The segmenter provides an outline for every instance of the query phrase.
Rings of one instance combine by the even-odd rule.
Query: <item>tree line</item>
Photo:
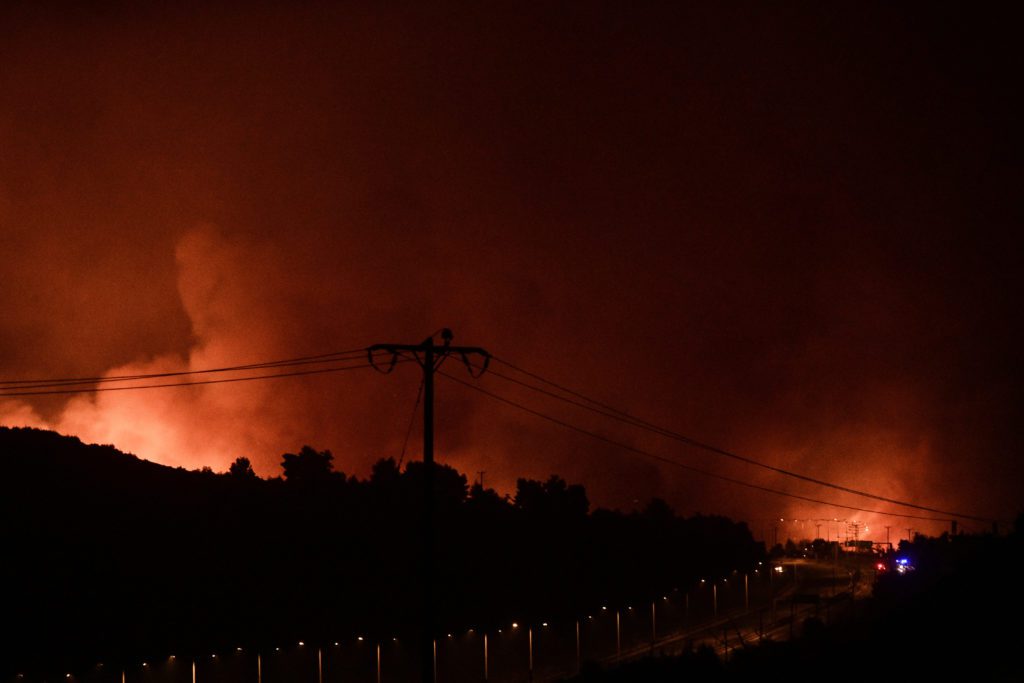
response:
[[[0,539],[6,560],[0,566],[0,590],[11,637],[2,645],[0,664],[8,671],[31,664],[142,658],[246,646],[267,647],[299,640],[327,642],[357,634],[379,639],[414,634],[418,619],[423,464],[413,461],[401,469],[393,458],[378,459],[367,478],[352,477],[336,469],[332,452],[307,446],[282,456],[282,477],[259,479],[245,458],[238,458],[226,473],[183,470],[150,463],[107,446],[85,445],[75,438],[38,430],[0,428]],[[491,628],[515,620],[527,623],[575,617],[599,605],[618,606],[651,598],[698,580],[752,567],[765,553],[744,525],[719,516],[680,517],[662,500],[652,499],[641,511],[592,510],[584,488],[553,475],[545,481],[520,479],[512,495],[468,483],[465,475],[446,465],[434,467],[434,506],[438,618],[441,629]]]

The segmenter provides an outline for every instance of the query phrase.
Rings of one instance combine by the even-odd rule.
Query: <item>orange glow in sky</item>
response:
[[[643,14],[600,3],[584,14],[569,6],[492,7],[439,17],[425,8],[352,8],[314,3],[305,7],[124,9],[54,15],[30,8],[0,9],[0,238],[0,379],[183,371],[359,348],[378,342],[414,343],[442,325],[454,329],[458,344],[473,345],[669,429],[774,465],[886,496],[1005,519],[1019,513],[1024,471],[1017,450],[1020,324],[1015,288],[1021,243],[1013,156],[1021,118],[1003,85],[1015,76],[988,33],[937,33],[897,7],[784,16],[764,6],[739,22],[723,8],[650,7]],[[400,455],[420,379],[412,365],[386,376],[364,371],[270,381],[66,397],[0,398],[0,424],[45,426],[171,465],[220,469],[246,455],[261,476],[278,476],[281,455],[307,444],[334,452],[337,469],[364,476],[375,459]],[[439,377],[437,392],[438,459],[507,492],[520,477],[560,476],[586,485],[593,504],[631,508],[659,495],[682,514],[721,513],[747,519],[759,537],[772,519],[858,518],[878,540],[887,525],[939,532],[946,523],[886,518],[783,498],[702,478],[542,422]],[[871,509],[891,506],[795,481],[578,411],[491,376],[479,385],[624,443],[759,485]],[[416,424],[406,458],[420,457]]]

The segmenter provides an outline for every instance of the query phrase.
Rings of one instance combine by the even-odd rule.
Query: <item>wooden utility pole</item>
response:
[[[436,346],[432,335],[418,345],[396,344],[376,344],[367,348],[370,364],[379,369],[373,353],[383,352],[391,354],[391,362],[382,372],[389,373],[394,367],[399,356],[416,361],[423,370],[423,415],[424,419],[423,440],[423,488],[421,576],[422,600],[420,658],[422,683],[436,683],[435,657],[436,619],[434,600],[434,525],[433,521],[434,501],[434,443],[434,374],[450,355],[458,355],[473,375],[469,355],[480,355],[483,360],[480,373],[486,371],[491,355],[484,349],[477,347],[451,347],[452,331],[444,327],[441,331],[442,345]]]

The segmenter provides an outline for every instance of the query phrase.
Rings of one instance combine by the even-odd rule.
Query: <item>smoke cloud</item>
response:
[[[671,429],[809,475],[929,505],[1004,518],[1017,514],[1024,472],[1015,452],[1019,419],[1019,317],[1011,293],[1018,276],[1019,105],[1002,90],[1014,38],[998,17],[904,17],[900,8],[880,8],[838,18],[826,12],[663,8],[624,13],[610,6],[541,8],[357,10],[315,5],[292,8],[126,9],[107,14],[5,8],[0,25],[5,67],[0,74],[0,225],[6,258],[0,260],[0,376],[13,379],[183,371],[359,348],[378,342],[415,343],[443,325],[456,331],[456,343],[474,345]],[[402,366],[386,377],[369,370],[260,382],[0,402],[0,423],[46,426],[173,465],[224,469],[237,456],[248,456],[263,477],[279,474],[280,455],[306,444],[333,450],[339,469],[364,476],[376,458],[400,456],[420,379],[414,367]],[[660,495],[682,512],[720,512],[748,519],[759,535],[776,519],[858,518],[876,532],[886,524],[939,532],[945,523],[901,521],[754,492],[655,462],[529,416],[439,377],[439,458],[508,492],[518,477],[557,474],[586,485],[594,503],[632,508]],[[480,386],[621,442],[752,483],[859,507],[887,506],[759,471],[559,404],[491,375]],[[405,459],[419,457],[417,417]]]

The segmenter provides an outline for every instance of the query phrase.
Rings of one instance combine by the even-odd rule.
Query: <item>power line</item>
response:
[[[363,350],[337,352],[326,354],[231,366],[209,368],[196,370],[126,375],[108,375],[89,377],[20,380],[8,380],[0,381],[0,388],[12,388],[16,385],[44,385],[77,384],[154,378],[174,376],[189,375],[281,366],[328,362],[332,360],[345,360],[361,357]]]
[[[768,464],[686,436],[649,422],[596,400],[516,366],[495,356],[494,360],[515,370],[592,404],[588,405],[492,370],[490,374],[537,392],[590,411],[712,453],[737,460],[746,464],[769,470],[773,472],[821,486],[880,501],[957,518],[988,522],[992,519],[940,509],[892,498],[831,482]]]
[[[438,374],[481,393],[493,399],[550,422],[633,453],[699,474],[749,488],[808,502],[846,509],[898,518],[915,519],[944,522],[950,522],[948,518],[932,517],[897,513],[848,505],[814,498],[767,487],[688,465],[664,456],[626,444],[546,414],[472,384],[439,370]]]
[[[338,352],[255,363],[185,371],[112,376],[21,380],[0,381],[0,398],[89,393],[204,385],[313,375],[373,367],[373,349],[352,349]],[[987,522],[991,519],[938,509],[863,491],[767,464],[683,435],[642,419],[522,368],[504,359],[491,356],[494,360],[518,372],[581,400],[575,400],[493,370],[490,374],[528,389],[592,412],[691,446],[810,483],[888,503],[954,517]],[[777,494],[858,511],[892,515],[884,512],[823,501],[765,487],[700,469],[618,442],[544,414],[441,372],[445,376],[498,400],[566,427],[632,451],[708,476]],[[355,360],[369,351],[369,362],[356,365],[221,379],[109,387],[80,387],[84,384],[103,384],[229,372],[315,365]],[[907,518],[943,521],[948,519],[911,515],[893,515]],[[411,420],[403,448],[404,455],[412,424]],[[463,357],[466,366],[481,367]],[[396,362],[413,362],[402,352],[403,360]]]
[[[425,382],[421,380],[408,425],[403,443],[400,457],[397,464],[400,469],[405,457],[410,437],[415,421],[417,410],[422,399]]]
[[[47,388],[85,384],[104,383],[194,375],[276,367],[286,367],[349,360],[360,358],[366,349],[355,349],[324,354],[249,364],[183,371],[126,375],[112,375],[89,377],[16,380],[0,380],[0,390],[35,388]]]
[[[356,365],[342,366],[309,370],[241,377],[156,384],[109,387],[99,387],[72,389],[61,389],[41,391],[29,391],[0,393],[0,398],[7,397],[92,393],[123,391],[218,384],[302,376],[330,373],[367,368],[373,367],[368,362]],[[405,360],[401,360],[397,363],[412,362]]]

